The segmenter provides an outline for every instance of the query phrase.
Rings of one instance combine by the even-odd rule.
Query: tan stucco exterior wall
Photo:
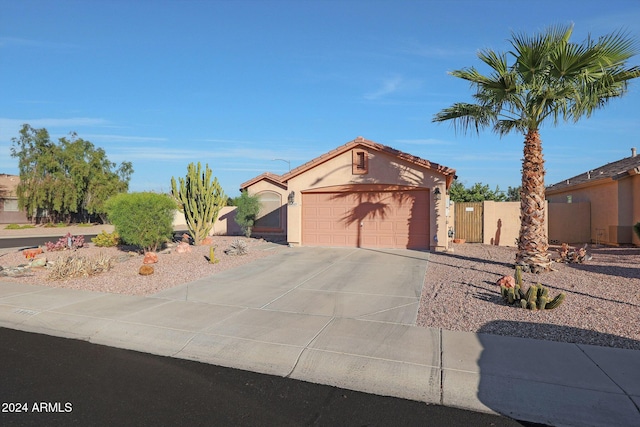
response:
[[[591,208],[590,241],[606,244],[617,244],[640,243],[631,228],[634,223],[640,221],[640,184],[638,180],[639,176],[635,175],[617,180],[602,180],[604,182],[547,195],[550,203],[567,203],[570,195],[572,203],[583,202],[590,202]]]
[[[363,175],[353,175],[352,170],[353,151],[349,150],[344,153],[332,158],[289,180],[287,191],[295,191],[295,204],[288,206],[287,239],[291,245],[301,245],[302,233],[302,201],[301,192],[305,190],[341,185],[358,184],[382,184],[419,187],[432,189],[439,186],[442,200],[436,204],[431,198],[432,215],[430,215],[431,249],[436,250],[445,250],[447,243],[447,226],[445,214],[445,176],[437,173],[432,174],[426,169],[421,169],[410,163],[389,155],[372,150],[368,150],[368,173]]]
[[[235,215],[234,214],[236,207],[232,206],[224,206],[221,210],[215,223],[214,224],[212,229],[209,234],[212,235],[241,235],[242,231],[233,219]],[[173,225],[174,229],[182,229],[186,230],[188,229],[185,217],[183,213],[177,210],[174,216]]]
[[[520,202],[505,202],[485,201],[483,204],[483,244],[516,247],[520,229]],[[548,234],[548,221],[544,221],[547,227],[547,236]],[[547,218],[546,210],[545,212],[545,218]]]
[[[257,195],[267,191],[279,194],[281,199],[281,206],[280,210],[281,218],[281,231],[276,231],[272,233],[262,233],[257,230],[256,233],[261,234],[286,234],[287,226],[288,209],[287,208],[289,190],[282,188],[282,186],[274,184],[274,183],[268,180],[260,180],[247,188],[248,193],[251,195]]]
[[[558,244],[567,243],[571,244],[586,243],[591,242],[591,207],[589,202],[579,202],[575,203],[549,203],[549,242]]]
[[[638,175],[634,175],[629,178],[631,181],[631,189],[633,196],[632,213],[632,224],[637,224],[640,220],[640,174]],[[632,231],[632,243],[640,246],[640,238]]]

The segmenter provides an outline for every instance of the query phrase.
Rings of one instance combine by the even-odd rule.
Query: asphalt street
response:
[[[182,425],[203,426],[514,426],[538,426],[502,417],[413,401],[362,393],[338,388],[189,361],[158,356],[92,344],[87,342],[0,328],[0,425],[5,426],[111,426],[115,425],[160,426]]]

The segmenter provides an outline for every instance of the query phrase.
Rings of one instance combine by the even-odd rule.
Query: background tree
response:
[[[607,104],[610,99],[621,96],[626,92],[629,80],[640,76],[640,67],[627,67],[627,61],[636,54],[636,42],[625,34],[618,32],[600,37],[597,41],[590,38],[581,43],[569,42],[574,26],[557,26],[530,37],[522,34],[512,34],[512,52],[502,53],[487,49],[478,53],[479,59],[490,67],[491,73],[485,76],[472,67],[450,72],[454,76],[469,81],[474,89],[475,103],[456,103],[436,114],[433,121],[440,122],[451,120],[456,128],[477,131],[489,127],[500,136],[516,131],[524,133],[524,154],[522,170],[521,219],[516,265],[522,266],[524,271],[542,272],[549,269],[551,263],[548,253],[548,242],[544,225],[545,193],[544,177],[545,171],[539,130],[542,124],[549,122],[556,126],[561,120],[575,122]]]
[[[233,199],[233,205],[237,207],[234,220],[242,229],[246,237],[250,237],[257,216],[261,208],[261,204],[258,195],[249,195],[246,190],[241,192],[241,195]]]
[[[72,132],[70,139],[61,138],[58,145],[52,142],[46,129],[35,129],[25,123],[20,132],[20,137],[12,139],[11,156],[18,158],[21,181],[17,189],[19,208],[25,210],[30,220],[46,212],[50,220],[57,222],[62,220],[70,221],[72,214],[81,214],[86,220],[87,214],[95,214],[104,217],[103,202],[113,195],[122,192],[126,192],[133,169],[131,162],[124,162],[115,170],[116,165],[107,159],[105,151],[78,137]]]
[[[515,187],[513,187],[509,186],[507,190],[506,201],[518,201],[522,200],[520,195],[522,187],[521,186]]]
[[[115,230],[122,242],[136,246],[147,252],[155,252],[165,241],[170,241],[173,235],[173,222],[175,211],[177,207],[175,200],[168,195],[148,192],[138,193],[121,193],[111,197],[104,204],[109,221],[114,225]]]
[[[186,178],[179,178],[179,188],[174,177],[171,178],[172,196],[178,201],[180,211],[184,213],[189,231],[196,245],[206,238],[218,217],[219,212],[225,205],[227,199],[216,177],[212,177],[212,173],[207,164],[203,172],[199,161],[196,168],[193,162],[189,164]]]
[[[503,191],[497,185],[495,190],[491,190],[488,184],[476,183],[471,188],[465,188],[464,184],[460,183],[458,180],[454,180],[449,190],[449,194],[452,201],[457,202],[470,202],[493,201],[506,201],[507,198]]]

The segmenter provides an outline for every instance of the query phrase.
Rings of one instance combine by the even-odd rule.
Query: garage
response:
[[[261,233],[261,237],[285,240],[291,247],[304,246],[319,246],[408,249],[442,251],[447,247],[448,214],[447,192],[455,177],[455,170],[425,159],[361,137],[357,138],[306,162],[282,175],[265,172],[241,185],[241,190],[256,195],[273,195],[274,206],[280,203],[278,228],[267,229],[273,234]]]
[[[422,188],[376,188],[371,185],[353,185],[338,192],[331,189],[319,189],[303,192],[302,197],[302,244],[312,246],[336,246],[378,248],[429,249],[429,210],[429,190]]]

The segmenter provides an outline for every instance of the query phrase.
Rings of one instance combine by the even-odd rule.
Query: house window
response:
[[[4,199],[3,207],[3,211],[8,212],[17,212],[19,211],[18,204],[18,200],[16,199]]]
[[[352,160],[352,174],[368,174],[368,153],[365,151],[354,150]]]
[[[281,216],[282,198],[280,194],[270,191],[265,191],[257,194],[261,204],[261,208],[256,219],[254,229],[258,229],[267,231],[272,230],[281,230]]]

